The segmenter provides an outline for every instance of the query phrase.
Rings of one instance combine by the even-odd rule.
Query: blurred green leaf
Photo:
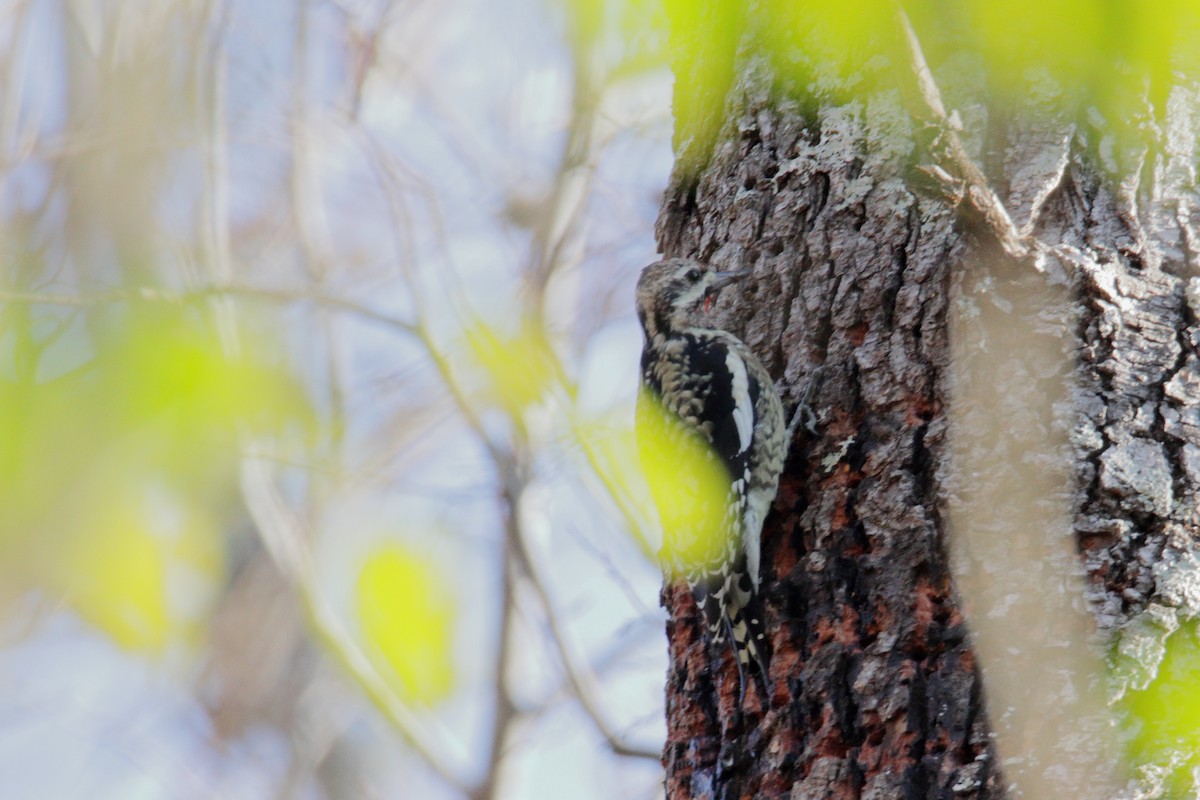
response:
[[[1047,70],[1069,89],[1079,92],[1103,64],[1104,54],[1106,9],[1093,0],[975,0],[968,7],[978,43],[991,69],[992,83],[1009,92],[1020,92],[1026,89],[1027,71],[1034,68]]]
[[[410,704],[430,705],[446,697],[454,686],[451,640],[456,613],[446,580],[431,562],[403,548],[393,545],[376,551],[368,556],[359,574],[356,586],[356,611],[366,640],[370,643],[373,657],[385,667],[400,697]]]
[[[675,79],[673,106],[675,121],[674,143],[678,169],[692,173],[702,167],[725,120],[726,95],[733,82],[734,59],[743,30],[743,10],[741,0],[715,0],[711,2],[694,2],[690,0],[665,0],[670,32],[669,37],[670,60]]]
[[[291,377],[255,354],[255,338],[244,335],[239,337],[243,353],[230,357],[215,333],[184,313],[168,314],[131,314],[98,357],[104,392],[125,423],[135,426],[154,421],[165,423],[173,435],[183,437],[181,444],[199,444],[214,434],[227,439],[239,424],[259,433],[278,429],[285,423],[305,422],[308,411],[299,388]]]
[[[662,559],[669,574],[679,570],[683,572],[724,561],[728,546],[725,520],[730,482],[728,472],[705,439],[664,408],[658,398],[643,389],[638,405],[637,424],[637,447],[642,471],[655,503],[663,533]]]
[[[951,59],[980,65],[989,97],[972,98],[972,102],[998,100],[1024,105],[1035,94],[1043,111],[1082,114],[1093,110],[1133,146],[1142,145],[1153,132],[1130,119],[1164,115],[1171,86],[1200,78],[1200,3],[1190,0],[973,0],[955,4],[933,0],[909,0],[900,4],[909,16],[935,75]],[[914,80],[892,0],[856,0],[834,4],[819,0],[773,0],[755,7],[738,0],[698,3],[667,0],[672,68],[675,74],[676,153],[684,170],[702,167],[726,117],[727,92],[735,85],[736,54],[769,56],[775,68],[776,89],[804,102],[865,100],[866,92],[901,88]]]
[[[149,484],[121,486],[102,478],[91,501],[74,511],[75,533],[66,538],[48,570],[51,586],[58,586],[78,613],[127,649],[160,652],[174,639],[186,639],[197,633],[201,616],[196,612],[207,605],[224,575],[223,542],[218,524],[204,510],[171,493]]]
[[[0,562],[8,583],[62,594],[82,616],[125,647],[154,652],[195,634],[200,611],[224,577],[222,515],[238,512],[236,485],[239,433],[264,434],[311,427],[313,417],[295,380],[260,357],[226,357],[221,341],[188,308],[144,309],[136,306],[104,310],[84,335],[76,336],[59,358],[79,365],[51,379],[36,381],[37,370],[7,373],[21,378],[0,386],[0,536]],[[25,337],[26,358],[36,365],[39,352],[33,337]],[[255,343],[243,336],[246,352],[253,352]]]
[[[609,419],[585,419],[576,421],[573,433],[584,445],[593,463],[593,467],[612,495],[626,497],[635,496],[636,492],[632,487],[633,482],[638,479],[636,472],[638,468],[637,445],[634,428],[627,421],[619,422]]]
[[[542,399],[563,372],[540,320],[527,316],[522,319],[516,334],[507,334],[478,318],[470,322],[464,332],[467,345],[474,359],[488,377],[492,398],[512,415],[517,416],[526,408]]]
[[[628,409],[623,408],[608,418],[602,417],[577,418],[572,421],[572,434],[581,446],[593,472],[604,485],[608,495],[625,517],[628,531],[644,556],[653,562],[657,557],[656,548],[647,539],[644,529],[647,522],[655,518],[656,514],[639,462],[635,432],[629,421]]]
[[[770,0],[766,7],[769,20],[761,27],[766,52],[772,54],[778,69],[798,87],[804,87],[821,95],[829,94],[841,100],[849,99],[849,92],[865,89],[862,80],[875,78],[881,65],[879,58],[890,50],[896,35],[893,6],[890,0],[855,0],[839,3],[820,2],[816,0]],[[874,59],[876,63],[872,69],[868,64]]]
[[[1194,770],[1200,769],[1200,693],[1196,690],[1200,682],[1200,639],[1197,634],[1197,623],[1193,621],[1182,626],[1167,638],[1165,654],[1153,679],[1144,689],[1128,691],[1120,702],[1120,710],[1126,715],[1129,753],[1135,766],[1150,766],[1166,772],[1170,797],[1195,797]]]

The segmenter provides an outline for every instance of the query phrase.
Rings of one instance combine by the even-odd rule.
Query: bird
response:
[[[761,597],[761,530],[776,494],[793,427],[784,423],[783,403],[767,369],[746,343],[718,325],[710,310],[717,292],[748,274],[719,270],[695,259],[669,258],[645,266],[638,279],[636,293],[637,317],[644,333],[636,421],[638,456],[663,528],[662,564],[669,578],[684,578],[704,616],[708,640],[715,646],[730,638],[738,671],[740,696],[744,698],[748,673],[755,676],[766,698],[769,682],[769,648]]]

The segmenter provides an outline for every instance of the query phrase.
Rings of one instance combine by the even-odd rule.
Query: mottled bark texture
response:
[[[665,195],[658,226],[662,252],[754,272],[738,292],[725,292],[718,311],[764,360],[791,405],[808,396],[817,432],[798,432],[763,543],[763,584],[773,654],[769,700],[752,687],[740,707],[732,660],[705,647],[697,609],[684,586],[665,587],[670,656],[665,757],[667,798],[995,798],[1013,796],[1105,797],[1127,778],[1109,764],[1112,719],[1105,702],[1161,657],[1164,638],[1200,610],[1200,556],[1194,543],[1200,466],[1200,370],[1196,305],[1186,292],[1197,261],[1195,139],[1186,109],[1197,109],[1197,95],[1182,91],[1154,149],[1114,156],[1102,126],[1082,129],[1056,108],[990,109],[984,82],[934,64],[964,125],[963,139],[1018,225],[1073,256],[1044,274],[1002,258],[986,232],[968,230],[954,204],[917,180],[932,151],[903,91],[885,83],[839,100],[807,98],[748,46],[732,58],[727,47],[712,57],[735,71],[723,91],[723,123],[678,134],[679,166]],[[958,574],[973,586],[966,616],[955,585]],[[1013,747],[998,754],[989,717],[1001,728]],[[1116,662],[1141,643],[1111,675],[1104,669],[1105,644]],[[977,635],[975,621],[990,618],[1011,623]],[[680,89],[694,107],[698,90],[683,74]],[[982,673],[973,641],[988,640]],[[896,59],[882,70],[909,69]]]

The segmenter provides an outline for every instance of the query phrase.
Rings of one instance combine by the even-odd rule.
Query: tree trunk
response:
[[[1027,242],[1049,243],[1049,258],[1024,258],[985,219],[924,179],[943,159],[947,146],[914,109],[919,66],[896,45],[854,92],[817,92],[762,51],[764,21],[740,4],[727,0],[715,12],[673,9],[678,161],[658,219],[664,256],[690,256],[754,274],[720,299],[727,328],[744,337],[778,379],[788,406],[806,400],[818,421],[797,433],[775,506],[763,532],[763,583],[772,648],[770,699],[750,690],[739,705],[735,666],[705,646],[697,607],[682,584],[664,588],[670,653],[665,758],[667,798],[897,798],[1110,797],[1140,772],[1120,768],[1111,703],[1151,682],[1174,631],[1200,611],[1194,540],[1200,480],[1200,333],[1186,287],[1197,262],[1194,91],[1176,87],[1156,138],[1100,164],[1112,137],[1101,122],[1079,124],[1081,101],[1064,114],[1063,91],[1031,93],[1022,104],[1000,106],[977,73],[968,80],[936,62],[932,75],[956,89],[964,146]]]

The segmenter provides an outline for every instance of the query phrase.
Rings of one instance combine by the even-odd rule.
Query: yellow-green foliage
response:
[[[673,108],[675,120],[675,148],[682,167],[688,170],[698,169],[725,121],[725,95],[732,82],[736,52],[742,29],[742,0],[714,0],[710,2],[691,2],[687,0],[666,0],[670,34],[669,41],[671,67],[675,77]]]
[[[467,325],[464,333],[467,346],[473,359],[488,379],[490,399],[518,419],[523,410],[539,401],[551,387],[557,377],[561,375],[561,367],[547,337],[545,329],[540,320],[525,316],[515,334],[507,334],[498,328],[477,318]]]
[[[844,100],[869,87],[878,78],[883,58],[894,50],[897,30],[891,3],[886,0],[856,0],[852,2],[824,3],[807,0],[770,0],[765,6],[767,19],[760,29],[761,49],[772,57],[782,77],[790,79],[793,89],[820,95],[828,95]]]
[[[667,571],[723,562],[727,544],[727,532],[722,525],[730,482],[727,470],[701,435],[684,427],[651,395],[645,389],[638,413],[638,452],[643,474],[653,497],[663,532],[663,561]]]
[[[356,585],[356,612],[373,658],[381,665],[400,698],[409,703],[428,705],[447,697],[454,685],[451,643],[456,615],[452,599],[446,589],[451,583],[430,561],[395,544],[371,553],[362,566]]]
[[[949,87],[947,103],[1025,102],[1036,90],[1042,110],[1089,114],[1089,119],[1102,119],[1123,135],[1143,135],[1130,120],[1164,115],[1170,86],[1179,81],[1200,79],[1200,4],[1190,0],[1007,0],[854,0],[830,3],[823,0],[771,0],[753,5],[742,0],[721,0],[712,4],[669,1],[671,57],[676,79],[675,119],[677,152],[684,153],[690,141],[713,141],[725,117],[729,89],[742,62],[735,63],[734,54],[768,59],[780,90],[805,104],[825,102],[844,103],[878,90],[914,89],[913,69],[897,11],[902,8],[912,25],[930,67],[947,85],[958,83],[967,64],[983,83],[975,82],[978,96],[955,96],[961,85]]]
[[[32,338],[11,337],[3,357],[7,364],[0,394],[0,579],[12,593],[37,589],[52,597],[64,597],[80,615],[125,647],[151,652],[194,637],[203,618],[203,609],[224,576],[224,524],[236,508],[237,433],[260,434],[289,423],[308,424],[302,394],[286,375],[249,356],[229,357],[218,338],[184,307],[157,314],[124,308],[98,315],[89,335],[59,347],[57,357],[78,364],[53,378],[40,373]]]
[[[1152,681],[1144,689],[1128,691],[1121,701],[1121,709],[1126,716],[1130,763],[1165,771],[1169,796],[1173,798],[1196,797],[1193,770],[1200,769],[1200,642],[1197,635],[1197,623],[1184,624],[1166,640],[1166,652]]]

